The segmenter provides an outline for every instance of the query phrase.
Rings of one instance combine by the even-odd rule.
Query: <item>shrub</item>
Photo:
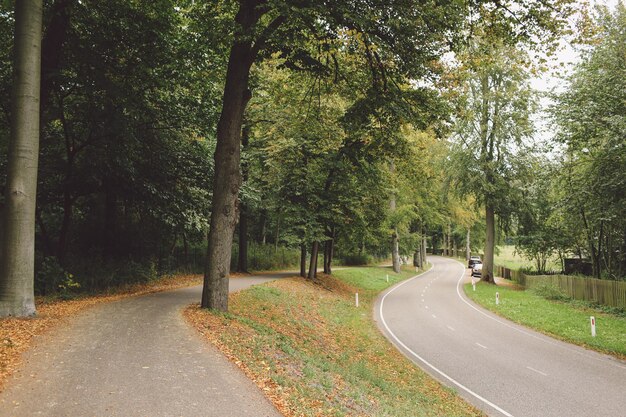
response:
[[[341,264],[348,266],[356,266],[367,265],[371,263],[373,259],[369,255],[365,254],[347,254],[341,258]]]
[[[569,300],[569,297],[559,288],[549,284],[543,284],[539,286],[532,289],[534,293],[549,300],[562,301]]]

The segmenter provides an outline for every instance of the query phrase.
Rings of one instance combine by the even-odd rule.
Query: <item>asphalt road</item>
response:
[[[465,297],[461,284],[470,280],[465,266],[453,260],[437,257],[430,257],[433,268],[420,276],[400,283],[380,295],[375,310],[375,317],[383,333],[412,361],[491,416],[582,417],[626,417],[626,362],[553,339],[503,319],[476,306]]]
[[[151,416],[232,416],[277,417],[281,415],[249,379],[186,324],[181,314],[181,308],[200,300],[201,286],[131,298],[94,307],[81,314],[53,335],[42,337],[26,356],[24,365],[0,395],[0,416],[73,416]],[[262,277],[230,279],[230,292],[279,277],[280,273]]]

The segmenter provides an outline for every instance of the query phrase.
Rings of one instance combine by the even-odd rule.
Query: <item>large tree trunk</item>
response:
[[[222,110],[217,128],[217,144],[214,156],[214,174],[212,207],[201,307],[224,311],[228,311],[228,285],[234,228],[238,219],[238,196],[241,183],[240,166],[240,145],[244,112],[252,93],[248,90],[250,69],[256,53],[251,41],[255,27],[262,12],[258,8],[259,2],[241,0],[239,10],[235,18],[237,28],[230,53],[224,90]]]
[[[11,136],[8,148],[8,162],[3,215],[3,241],[0,259],[0,316],[26,316],[35,314],[34,293],[34,258],[36,195],[39,144],[40,107],[41,36],[42,26],[42,0],[22,0],[16,2],[15,25],[14,71]]]
[[[486,205],[486,236],[485,247],[482,271],[482,280],[491,283],[495,283],[494,274],[493,270],[494,266],[495,231],[495,215],[493,206],[488,202]]]
[[[312,249],[311,253],[309,270],[308,275],[308,279],[313,280],[317,275],[317,263],[319,244],[316,240],[312,245]]]
[[[467,231],[466,238],[465,253],[466,261],[469,261],[471,255],[470,238],[470,228],[468,228]]]

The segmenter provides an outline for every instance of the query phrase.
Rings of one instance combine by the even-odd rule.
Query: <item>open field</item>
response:
[[[530,268],[536,271],[536,266],[534,262],[521,256],[515,249],[515,245],[504,245],[499,247],[498,245],[495,256],[495,264],[509,268],[518,270],[523,268],[525,269]],[[558,257],[555,256],[548,260],[547,267],[548,270],[561,270],[560,263]]]

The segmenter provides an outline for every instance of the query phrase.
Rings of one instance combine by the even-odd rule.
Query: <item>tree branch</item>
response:
[[[271,36],[286,20],[286,16],[280,15],[273,20],[273,21],[269,23],[254,42],[251,48],[250,53],[250,60],[254,62],[259,52],[266,46],[268,41]]]

